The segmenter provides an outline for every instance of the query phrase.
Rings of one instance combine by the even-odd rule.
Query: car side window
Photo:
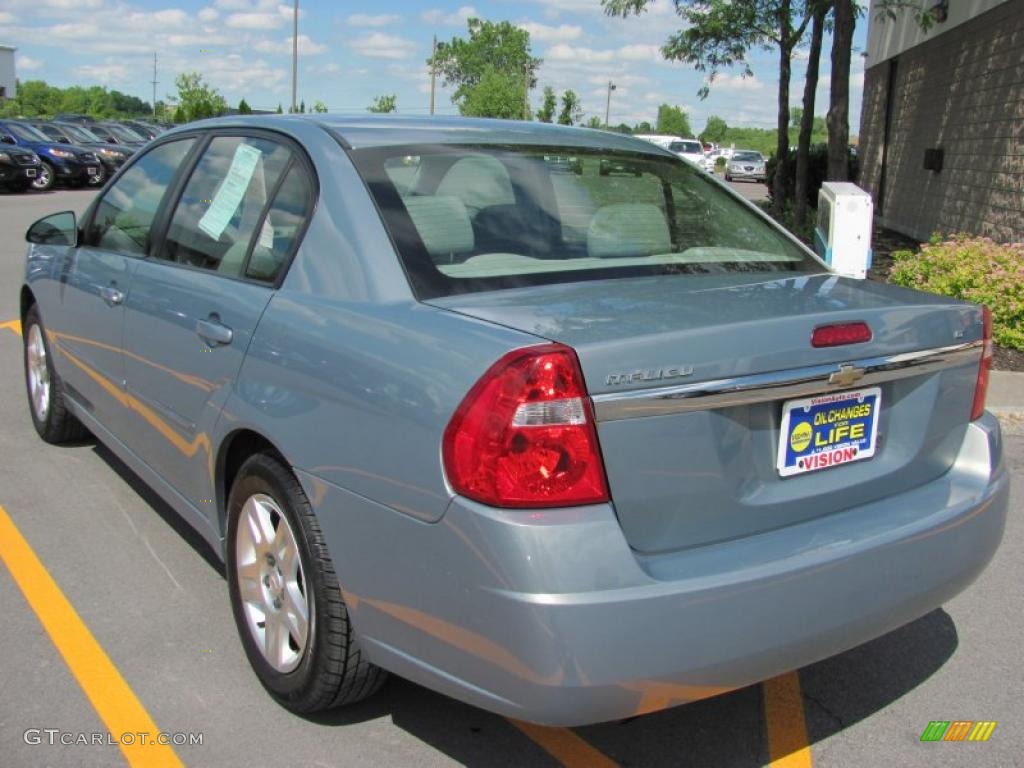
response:
[[[245,271],[245,276],[250,279],[271,283],[276,281],[292,250],[312,207],[314,192],[313,184],[309,174],[300,163],[293,163],[278,191],[261,227],[259,237],[252,249]]]
[[[157,212],[177,169],[196,141],[193,137],[159,145],[142,156],[110,187],[103,193],[91,225],[88,242],[100,248],[131,254],[143,255],[148,251],[150,230]]]
[[[241,277],[249,247],[271,195],[291,156],[290,150],[271,140],[253,137],[220,136],[213,139],[196,166],[173,213],[160,257],[173,262],[209,270],[231,277]]]

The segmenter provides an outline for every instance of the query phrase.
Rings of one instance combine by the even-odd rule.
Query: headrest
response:
[[[634,257],[665,253],[671,250],[670,232],[664,213],[655,205],[648,203],[619,203],[602,207],[594,215],[590,223],[587,238],[588,255],[592,257]]]
[[[452,196],[409,196],[402,200],[430,256],[436,260],[471,252],[475,244],[473,230],[466,207],[459,198]]]

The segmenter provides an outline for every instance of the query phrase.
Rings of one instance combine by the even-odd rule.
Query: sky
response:
[[[777,52],[760,50],[752,55],[753,77],[743,77],[739,71],[725,71],[714,80],[707,100],[697,96],[706,76],[687,64],[664,61],[659,50],[670,34],[683,26],[671,0],[655,0],[643,16],[624,19],[605,17],[599,0],[477,0],[473,2],[340,0],[300,0],[298,94],[309,105],[321,99],[332,112],[364,111],[378,94],[396,94],[399,113],[426,114],[429,110],[429,76],[427,64],[434,34],[440,41],[466,35],[466,20],[474,16],[492,21],[508,20],[530,31],[533,55],[544,59],[531,100],[539,106],[543,85],[579,93],[586,115],[604,117],[608,80],[617,84],[611,100],[611,123],[654,121],[659,103],[678,105],[688,113],[693,131],[700,132],[710,114],[720,116],[730,125],[771,128],[776,121]],[[17,46],[16,65],[19,79],[42,79],[53,85],[101,85],[152,101],[153,53],[157,53],[157,99],[173,95],[175,74],[196,70],[234,106],[244,97],[254,109],[272,109],[290,102],[292,27],[292,2],[277,0],[4,0],[0,5],[0,43]],[[851,77],[851,133],[858,133],[867,21],[863,18],[857,27]],[[816,114],[827,112],[830,40],[825,39]],[[791,86],[791,105],[798,106],[802,99],[806,52],[797,50]],[[439,79],[436,111],[441,114],[458,113]]]

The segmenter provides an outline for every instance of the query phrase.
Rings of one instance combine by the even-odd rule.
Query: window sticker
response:
[[[266,248],[271,249],[274,247],[274,240],[275,234],[274,229],[268,218],[264,221],[259,238],[259,245]]]
[[[198,223],[199,228],[213,239],[219,239],[236,212],[245,194],[262,154],[260,150],[245,144],[240,144],[237,148],[227,175],[218,189],[210,206]]]

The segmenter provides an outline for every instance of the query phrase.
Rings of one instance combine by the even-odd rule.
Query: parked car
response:
[[[40,159],[35,153],[29,150],[3,143],[0,147],[0,186],[15,192],[25,191],[35,179],[39,171],[40,165]]]
[[[765,159],[761,153],[750,150],[735,150],[726,165],[725,177],[727,181],[738,180],[749,180],[765,182],[766,177],[766,166]]]
[[[97,122],[95,118],[89,115],[80,113],[62,113],[57,115],[53,118],[55,121],[89,125]]]
[[[135,149],[131,146],[120,144],[112,144],[101,140],[83,124],[50,122],[35,124],[38,129],[53,138],[60,134],[70,141],[79,145],[94,150],[105,167],[106,177],[110,176],[134,154]]]
[[[113,151],[105,148],[117,145],[107,145],[101,142],[93,144],[82,144],[72,139],[71,132],[75,127],[68,123],[66,128],[60,124],[44,121],[35,121],[28,124],[43,134],[50,140],[65,145],[75,145],[96,154],[101,166],[100,172],[88,178],[87,183],[92,186],[101,186],[109,175],[113,173],[118,166],[112,158],[108,159],[103,153],[109,153]],[[128,154],[123,154],[122,162],[127,159]],[[117,155],[122,155],[119,151]]]
[[[91,178],[102,173],[102,166],[96,154],[90,150],[73,145],[69,146],[51,140],[27,123],[11,120],[0,120],[0,142],[16,145],[33,152],[38,155],[41,161],[37,174],[31,185],[34,189],[42,191],[49,190],[58,179],[72,186],[83,186]]]
[[[636,135],[635,138],[644,140],[662,147],[674,153],[683,159],[703,169],[704,165],[704,151],[701,142],[696,139],[685,139],[673,136],[649,135]]]
[[[978,305],[835,275],[808,249],[734,192],[643,141],[595,131],[488,120],[317,116],[203,120],[165,133],[137,153],[82,215],[57,213],[32,225],[20,306],[30,415],[41,439],[56,443],[92,432],[162,497],[224,557],[232,610],[248,660],[265,688],[286,708],[307,713],[358,700],[378,689],[387,670],[488,710],[540,723],[570,725],[622,718],[741,687],[849,649],[928,613],[968,586],[989,562],[1003,534],[1009,486],[998,422],[983,410],[992,350],[990,313]],[[640,175],[601,174],[601,166],[640,169]],[[544,160],[574,157],[571,173]]]
[[[112,122],[96,122],[88,125],[88,129],[101,140],[108,143],[122,145],[136,149],[144,145],[148,140],[125,126]]]

